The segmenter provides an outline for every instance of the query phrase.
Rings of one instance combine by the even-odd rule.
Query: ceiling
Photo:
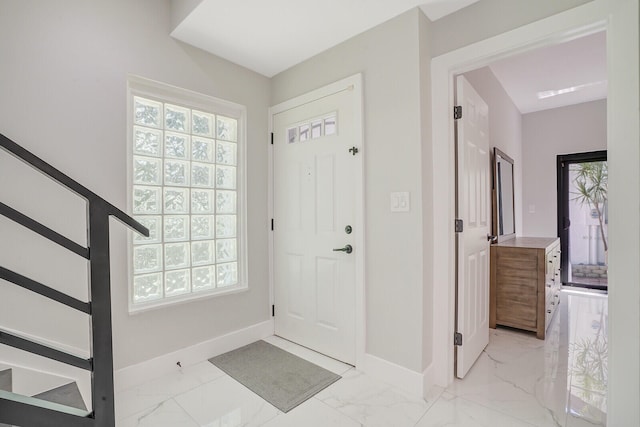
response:
[[[191,0],[195,6],[170,34],[175,38],[262,74],[271,77],[311,57],[415,7],[420,7],[432,22],[480,0],[221,0]],[[606,73],[606,35],[602,32],[561,44],[545,47],[501,60],[489,66],[522,114],[605,98],[607,94]]]
[[[498,61],[489,65],[492,71],[522,114],[607,98],[606,41],[606,32],[600,32],[561,44],[545,47]]]
[[[202,0],[171,33],[173,37],[269,77],[289,68],[356,35],[368,30],[419,5],[432,22],[479,0],[255,0]]]

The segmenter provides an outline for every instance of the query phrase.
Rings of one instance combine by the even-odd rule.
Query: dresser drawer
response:
[[[547,328],[555,310],[559,294],[559,238],[516,238],[511,241],[499,243],[491,246],[491,269],[490,326],[502,325],[536,332],[538,338],[544,339]]]

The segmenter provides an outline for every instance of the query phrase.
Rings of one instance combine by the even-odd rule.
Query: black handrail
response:
[[[0,423],[38,427],[59,426],[78,427],[82,426],[101,427],[115,427],[112,334],[109,241],[109,217],[113,217],[145,236],[149,235],[148,229],[102,198],[0,133],[0,147],[18,159],[62,185],[88,202],[87,236],[87,248],[82,246],[5,204],[0,203],[0,214],[72,252],[89,260],[89,302],[86,303],[5,268],[0,267],[0,278],[35,293],[90,315],[92,328],[91,341],[92,358],[84,359],[10,333],[0,331],[0,344],[12,346],[60,362],[69,364],[92,372],[92,412],[86,417],[54,410],[25,402],[19,402],[0,396]]]

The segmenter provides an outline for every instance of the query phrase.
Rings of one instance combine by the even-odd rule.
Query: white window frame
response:
[[[237,137],[237,175],[236,180],[237,204],[236,208],[237,212],[237,246],[238,284],[231,286],[168,297],[142,303],[133,304],[133,232],[128,232],[128,306],[130,315],[150,310],[197,300],[248,291],[248,272],[247,228],[246,219],[247,215],[246,166],[246,147],[247,143],[246,134],[246,107],[242,105],[174,86],[130,74],[127,79],[127,204],[128,212],[133,213],[133,113],[134,109],[133,104],[134,96],[139,96],[145,98],[230,117],[238,120]],[[166,271],[163,267],[162,272]]]

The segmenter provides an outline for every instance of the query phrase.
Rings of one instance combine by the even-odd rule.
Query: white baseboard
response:
[[[423,397],[427,397],[432,387],[436,385],[434,367],[434,363],[431,363],[423,372],[422,377],[423,375]]]
[[[423,373],[416,372],[409,369],[369,354],[365,354],[363,358],[363,362],[361,366],[357,366],[357,368],[372,377],[385,382],[393,386],[403,390],[417,397],[423,397],[425,392],[425,382]]]
[[[272,335],[274,331],[274,323],[271,319],[248,327],[177,351],[163,355],[150,360],[115,371],[114,378],[116,392],[133,387],[175,371],[180,368],[175,364],[179,361],[183,367],[192,365]]]

